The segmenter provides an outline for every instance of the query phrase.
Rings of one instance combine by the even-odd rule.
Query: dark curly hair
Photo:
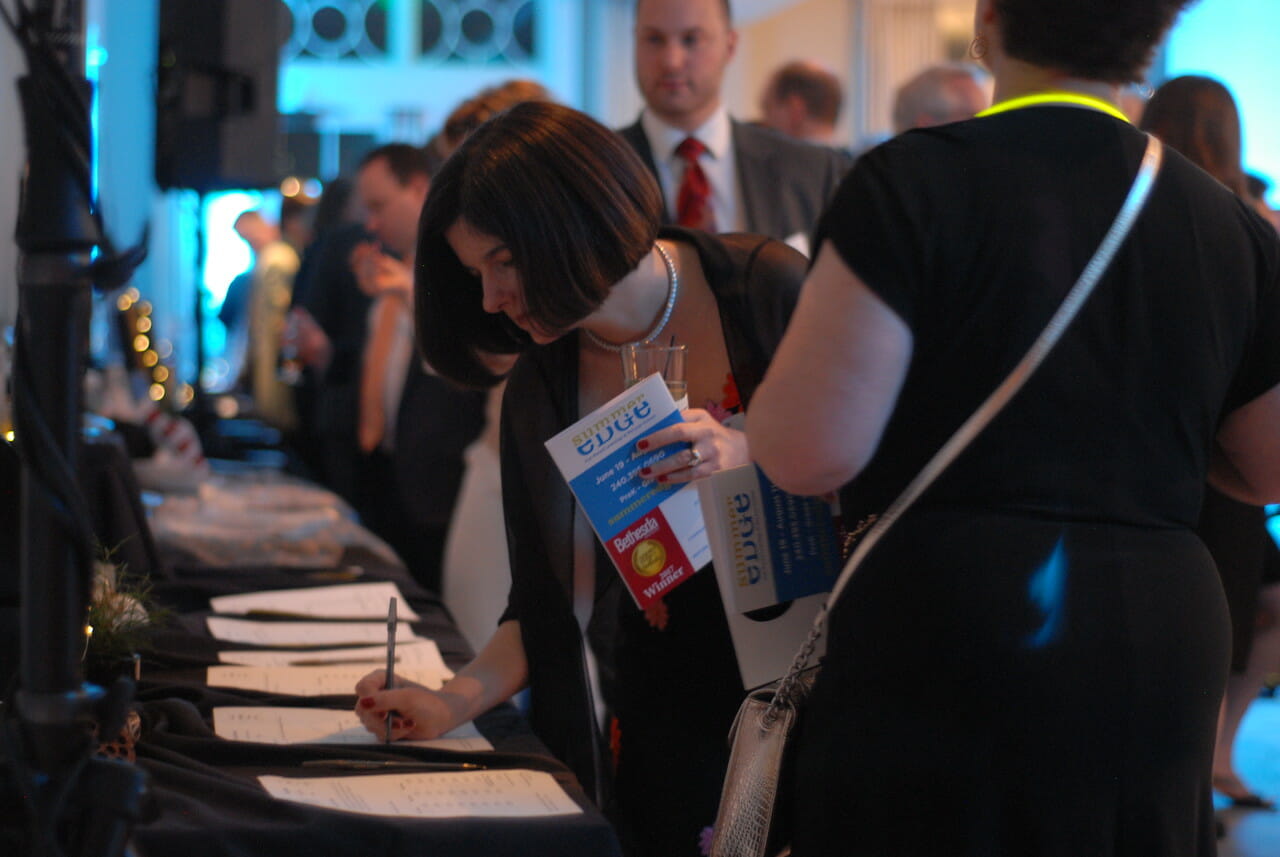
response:
[[[999,18],[1004,50],[1010,57],[1034,64],[1064,71],[1076,77],[1119,84],[1139,81],[1152,60],[1155,48],[1182,9],[1195,0],[992,0]]]
[[[436,371],[457,383],[474,387],[488,387],[500,379],[485,365],[484,354],[514,354],[528,347],[531,339],[503,314],[484,311],[480,282],[465,271],[444,234],[461,219],[477,231],[500,239],[510,251],[530,317],[546,330],[566,330],[600,307],[613,285],[632,271],[653,248],[662,215],[661,193],[650,171],[623,138],[579,111],[550,102],[524,102],[480,125],[445,163],[433,181],[420,218],[415,267],[415,321],[420,351]]]

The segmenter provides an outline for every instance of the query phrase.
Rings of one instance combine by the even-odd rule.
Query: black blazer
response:
[[[821,214],[853,161],[848,154],[838,150],[801,142],[766,128],[731,120],[736,167],[742,194],[741,204],[747,232],[784,240],[798,233],[811,235]],[[641,122],[637,121],[618,132],[636,151],[656,175],[656,168],[651,148]]]
[[[543,445],[544,441],[578,419],[578,338],[572,335],[524,353],[512,371],[504,395],[501,422],[501,457],[503,497],[513,583],[503,621],[518,618],[529,669],[531,723],[552,752],[573,769],[586,790],[601,802],[606,781],[586,677],[582,639],[572,608],[573,572],[572,527],[575,509],[572,493]],[[743,402],[749,402],[790,319],[807,266],[803,256],[779,242],[752,235],[713,235],[674,228],[663,230],[663,236],[694,245],[717,301],[733,376]],[[589,631],[607,695],[611,669],[608,653],[614,629],[607,624],[618,614],[611,598],[624,597],[621,586],[603,586],[617,577],[601,550],[597,550],[597,599]]]
[[[411,360],[396,420],[396,441],[393,459],[400,496],[411,521],[445,527],[449,523],[466,467],[463,452],[484,428],[486,392],[466,390],[424,370],[416,353]]]

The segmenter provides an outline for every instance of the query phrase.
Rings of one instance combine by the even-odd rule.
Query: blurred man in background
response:
[[[635,13],[635,73],[646,107],[637,121],[619,132],[656,174],[664,198],[668,222],[713,232],[747,231],[784,240],[808,254],[808,236],[850,162],[848,158],[828,148],[805,144],[770,130],[731,119],[721,100],[723,74],[737,47],[737,33],[732,27],[728,0],[638,0]]]
[[[432,592],[440,592],[442,557],[447,530],[465,468],[462,452],[483,428],[485,396],[480,392],[459,390],[429,371],[417,356],[413,341],[412,307],[413,268],[418,218],[430,186],[429,158],[422,148],[395,142],[375,149],[363,158],[356,176],[356,190],[365,210],[365,229],[378,240],[358,245],[351,255],[351,264],[360,287],[372,297],[359,386],[357,438],[368,464],[362,471],[357,507],[368,526],[394,546],[415,579]]]
[[[771,76],[761,97],[761,109],[764,125],[796,139],[824,146],[834,146],[836,142],[836,125],[843,104],[844,94],[840,81],[830,70],[815,62],[806,60],[795,60],[780,66]]]
[[[968,119],[991,104],[991,91],[988,77],[982,69],[967,63],[948,63],[928,67],[903,84],[896,92],[893,112],[894,132],[899,133],[914,128],[930,127]]]

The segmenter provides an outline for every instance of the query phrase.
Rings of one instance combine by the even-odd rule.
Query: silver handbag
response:
[[[724,787],[716,819],[711,855],[757,855],[776,854],[784,844],[788,827],[779,816],[778,797],[785,789],[788,744],[818,670],[812,668],[804,672],[793,674],[749,693],[740,708],[729,733],[731,751]],[[731,789],[729,783],[740,784]]]
[[[1088,264],[1038,338],[1012,371],[950,438],[874,524],[850,556],[786,675],[776,682],[750,692],[742,704],[729,734],[731,751],[713,834],[710,857],[783,857],[790,854],[791,831],[778,797],[787,791],[788,752],[802,708],[816,677],[818,667],[807,667],[830,610],[867,554],[896,520],[986,426],[1026,382],[1054,346],[1102,276],[1146,202],[1162,161],[1162,145],[1150,134],[1141,166],[1122,208]]]

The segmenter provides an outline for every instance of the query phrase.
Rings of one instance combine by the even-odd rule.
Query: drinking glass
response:
[[[687,387],[686,374],[687,344],[661,344],[646,342],[624,344],[621,353],[625,385],[629,387],[655,373],[660,374],[674,399],[683,407],[687,407]]]

